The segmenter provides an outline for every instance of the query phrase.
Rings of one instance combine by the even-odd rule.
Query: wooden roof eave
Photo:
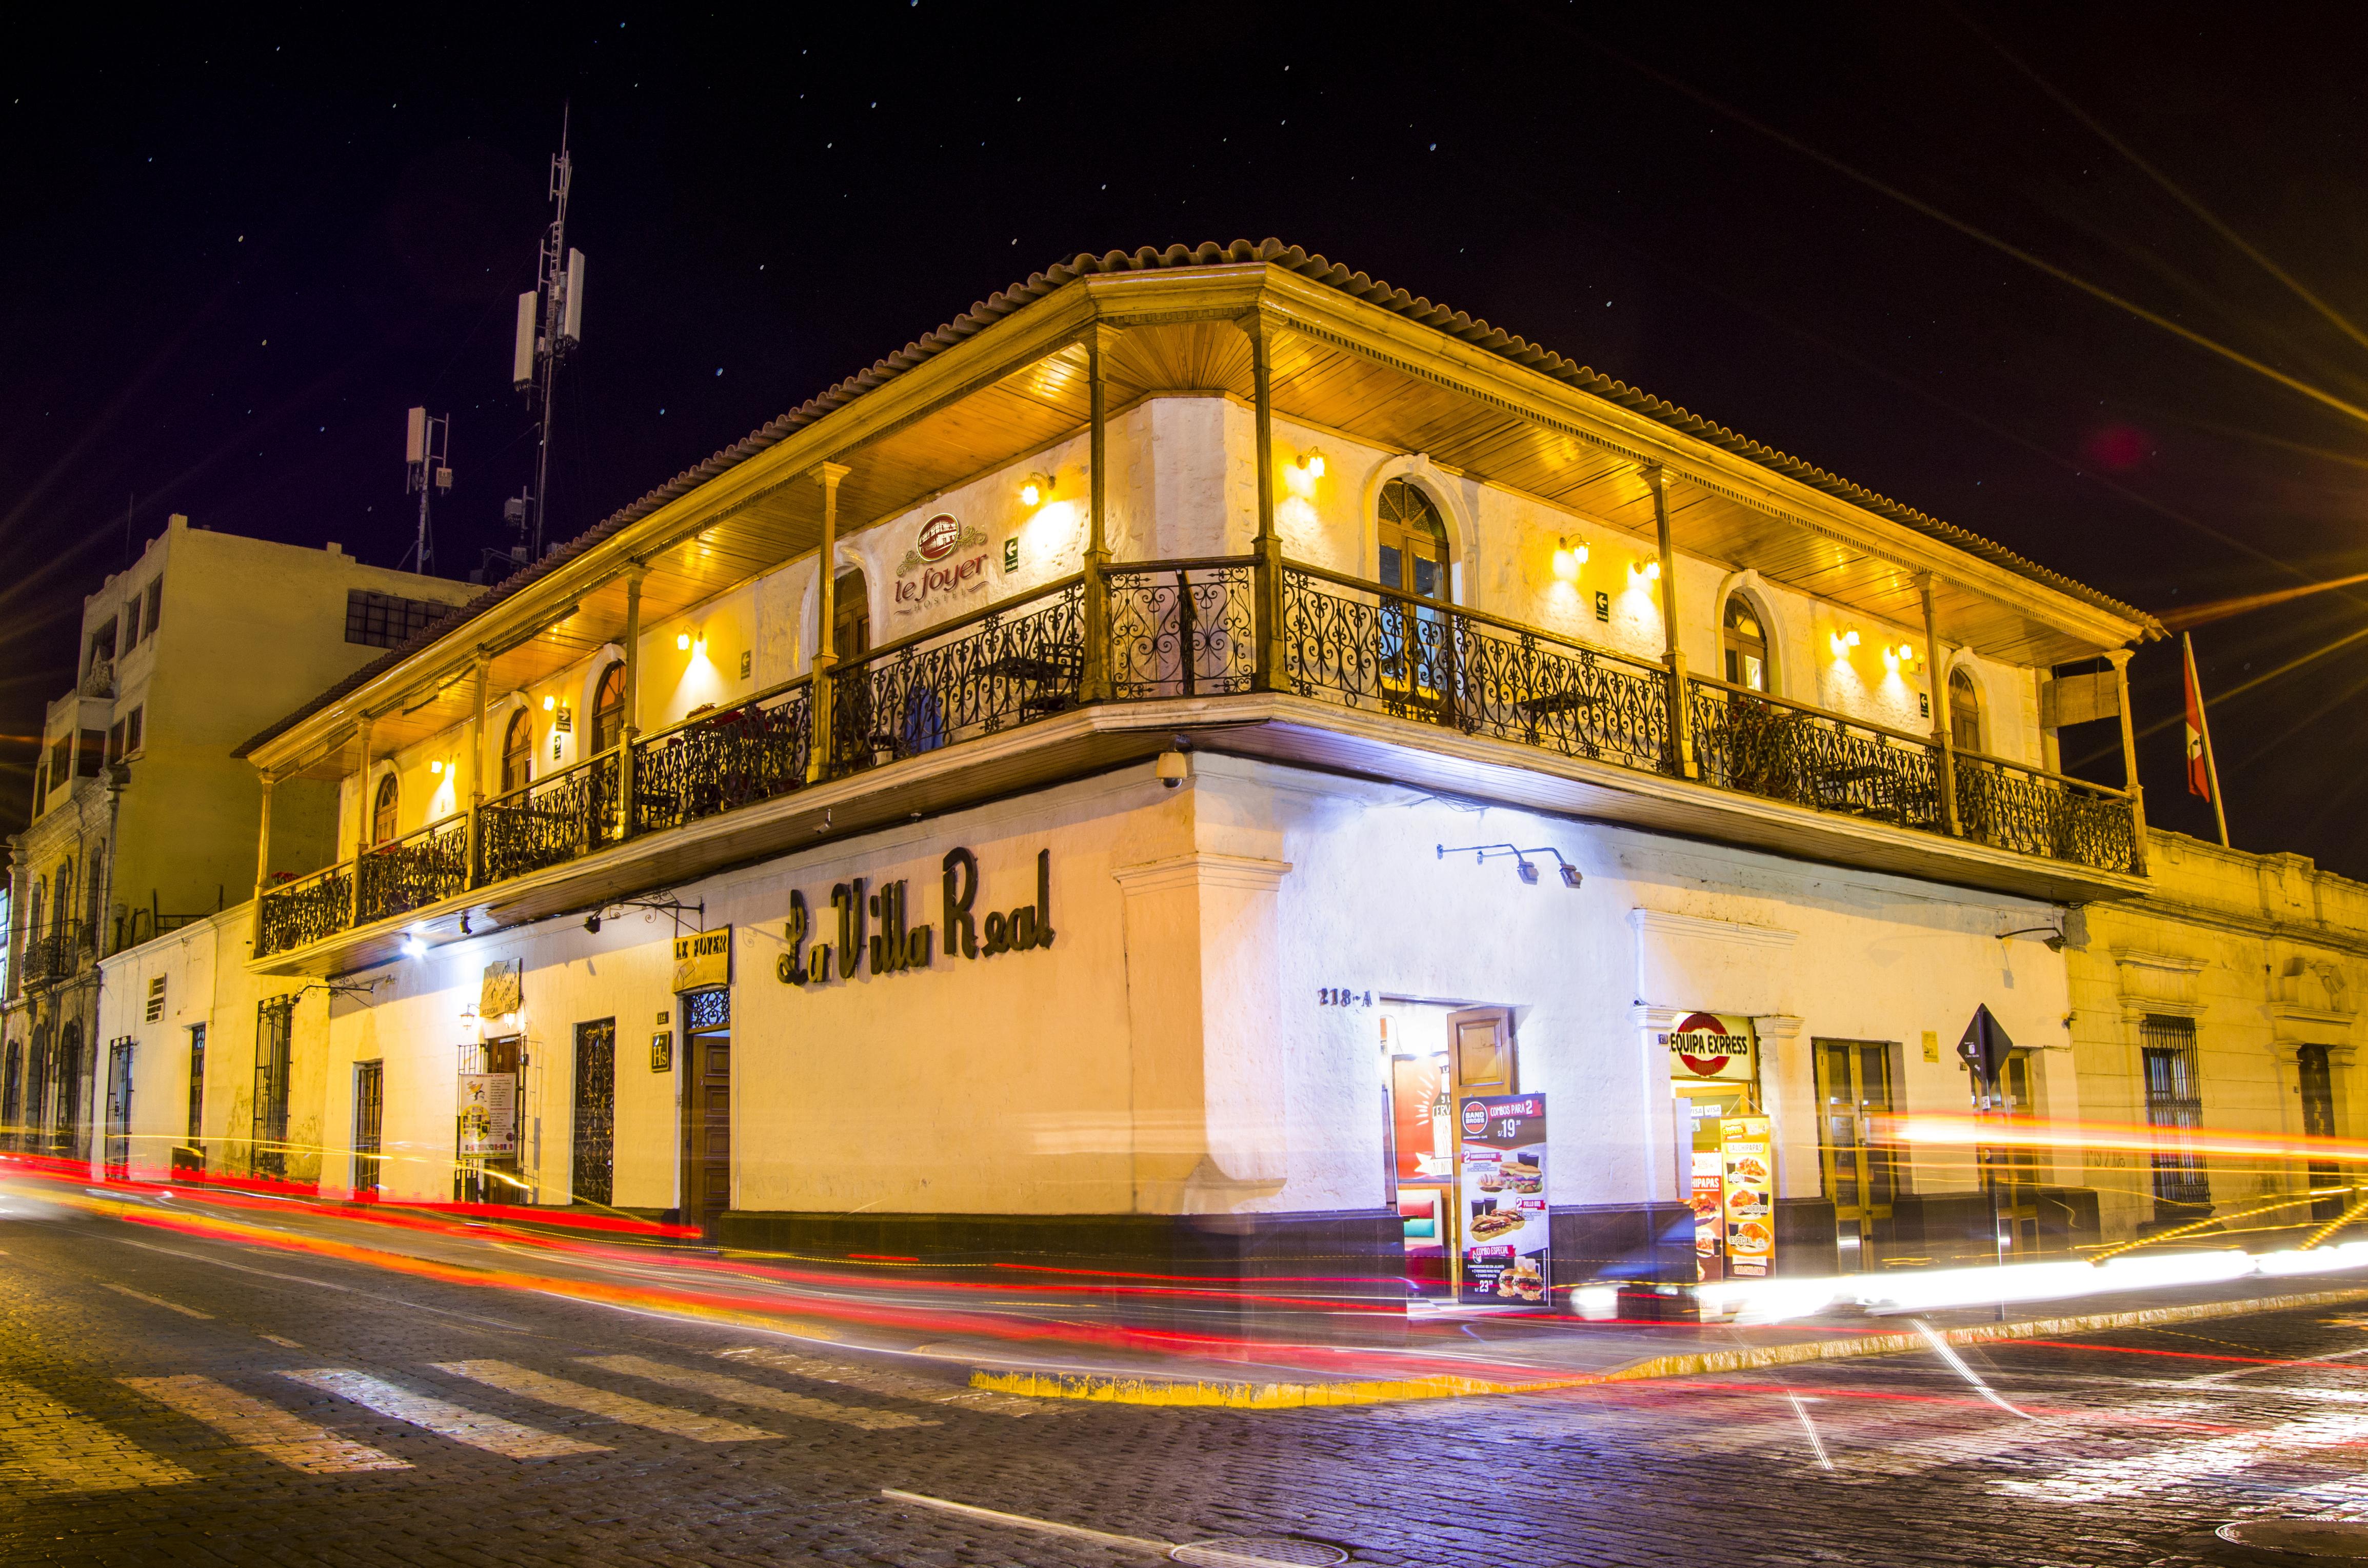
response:
[[[1643,465],[1659,462],[1670,475],[1882,559],[1910,574],[1923,572],[2006,605],[2084,645],[2100,650],[2125,645],[2146,634],[2144,624],[1783,476],[1639,414],[1564,384],[1491,352],[1284,269],[1269,267],[1258,303],[1282,326],[1469,395]],[[1125,275],[1155,280],[1159,273]]]
[[[542,633],[559,614],[639,561],[657,574],[656,559],[732,512],[810,474],[812,471],[969,397],[1075,341],[1091,323],[1094,306],[1086,291],[1067,290],[985,326],[973,336],[787,437],[589,548],[408,659],[252,750],[248,759],[277,777],[296,773],[345,744],[360,716],[399,710],[427,691],[467,676],[479,650],[510,648]]]

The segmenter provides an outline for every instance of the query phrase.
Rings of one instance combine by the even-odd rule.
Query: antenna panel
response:
[[[580,335],[586,261],[582,251],[572,247],[568,250],[564,301],[560,336],[569,343],[580,342]]]
[[[416,464],[424,462],[427,457],[427,413],[424,407],[413,407],[407,413],[405,459],[408,463]]]
[[[513,364],[514,388],[524,390],[533,382],[535,366],[537,291],[529,290],[518,296]]]

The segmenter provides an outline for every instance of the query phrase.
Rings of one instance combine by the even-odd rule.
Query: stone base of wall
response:
[[[1118,1325],[1249,1338],[1280,1336],[1363,1341],[1404,1332],[1406,1290],[1403,1221],[1394,1209],[1294,1213],[1145,1215],[852,1214],[728,1210],[713,1227],[713,1240],[727,1248],[790,1255],[803,1262],[843,1267],[863,1278],[901,1281],[988,1281],[1022,1292],[1031,1284],[1058,1289],[1068,1307],[1087,1309]]]
[[[1689,1205],[1669,1203],[1556,1206],[1552,1212],[1553,1281],[1556,1288],[1600,1280],[1648,1283],[1691,1283],[1698,1277],[1694,1215]],[[1778,1276],[1823,1276],[1837,1272],[1837,1227],[1834,1205],[1823,1199],[1779,1199],[1775,1214],[1777,1243],[1774,1273]]]

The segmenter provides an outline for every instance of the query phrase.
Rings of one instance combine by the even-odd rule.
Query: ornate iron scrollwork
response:
[[[1081,587],[1073,582],[1046,595],[999,609],[935,638],[905,644],[843,665],[832,676],[830,767],[836,777],[1050,716],[1075,706],[1079,697],[1084,647]]]
[[[615,750],[488,802],[480,808],[480,846],[484,881],[499,881],[576,858],[615,839],[618,829],[616,807],[620,753]]]
[[[715,714],[634,746],[634,831],[666,829],[792,791],[805,784],[811,745],[811,691],[803,683],[776,697]]]
[[[259,956],[290,950],[327,937],[348,927],[352,912],[352,864],[348,862],[325,869],[292,882],[267,890],[257,903],[256,952]]]
[[[1121,700],[1237,694],[1251,690],[1255,666],[1252,567],[1246,562],[1212,564],[1183,563],[1143,568],[1113,567],[1107,574],[1110,621],[1112,694]]]
[[[357,866],[361,881],[359,912],[361,925],[407,913],[461,892],[467,882],[465,817],[454,816],[364,853]]]

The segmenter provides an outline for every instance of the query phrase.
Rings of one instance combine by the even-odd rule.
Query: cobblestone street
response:
[[[2143,1564],[2201,1562],[2200,1536],[2238,1514],[2368,1511],[2357,1455],[2368,1436],[2368,1344],[2340,1314],[2297,1312],[1966,1353],[1846,1361],[1799,1373],[1642,1384],[1554,1397],[1443,1401],[1306,1413],[1182,1411],[1025,1400],[968,1390],[955,1369],[526,1294],[449,1286],[98,1219],[24,1217],[0,1218],[0,1553],[8,1562],[813,1562],[1078,1564],[1152,1561],[1171,1547],[1235,1540],[1182,1560],[1422,1564],[1775,1562]],[[1016,1517],[990,1519],[890,1492]]]

